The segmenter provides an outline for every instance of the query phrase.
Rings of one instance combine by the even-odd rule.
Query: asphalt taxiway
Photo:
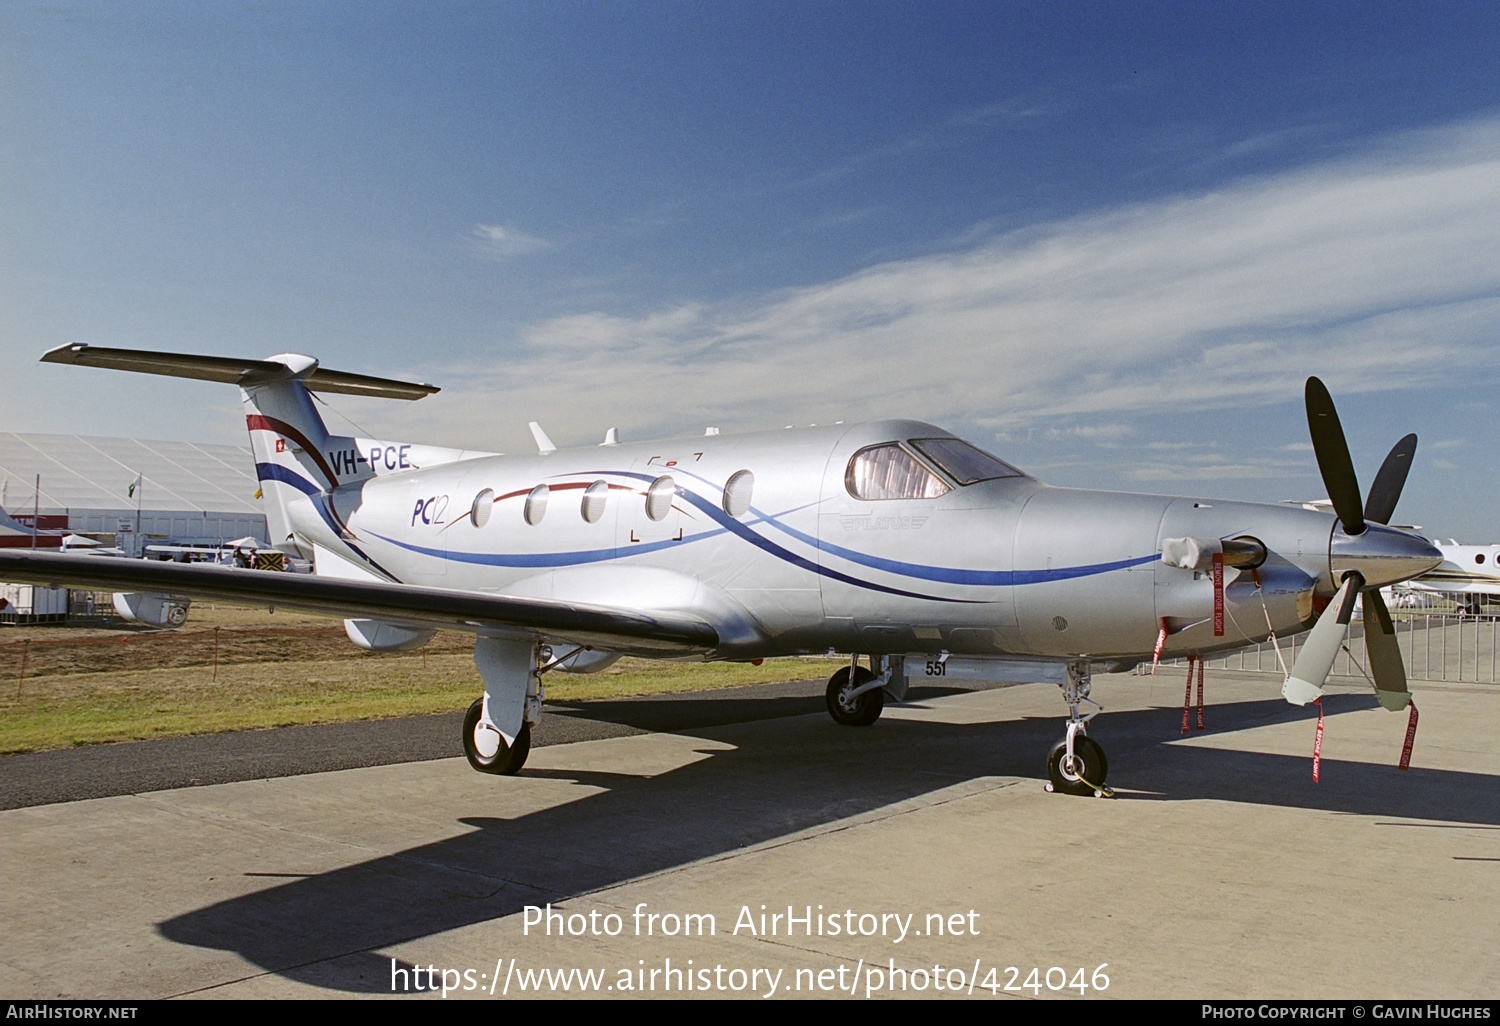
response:
[[[866,729],[837,727],[821,710],[818,684],[589,706],[548,720],[556,732],[515,779],[479,775],[451,756],[454,732],[373,725],[263,732],[150,751],[136,744],[0,761],[0,785],[26,780],[29,797],[1,814],[0,992],[11,998],[380,995],[450,981],[449,999],[573,994],[735,996],[794,996],[926,996],[1019,997],[1492,998],[1500,987],[1500,744],[1500,693],[1493,685],[1416,684],[1421,717],[1411,771],[1396,769],[1408,718],[1383,711],[1355,682],[1334,682],[1328,697],[1320,783],[1310,780],[1316,710],[1286,706],[1272,677],[1210,672],[1205,731],[1180,734],[1182,680],[1172,675],[1096,677],[1095,695],[1109,710],[1090,726],[1108,753],[1117,800],[1053,796],[1042,788],[1042,756],[1060,734],[1064,708],[1052,685],[929,693]],[[559,911],[549,937],[530,906]],[[117,768],[85,780],[89,757]],[[407,761],[370,756],[407,745]]]

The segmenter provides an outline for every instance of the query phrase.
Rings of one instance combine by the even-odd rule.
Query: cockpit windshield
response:
[[[1025,476],[1022,472],[967,442],[956,438],[930,438],[926,439],[910,439],[909,444],[959,484],[964,485],[1001,478]]]

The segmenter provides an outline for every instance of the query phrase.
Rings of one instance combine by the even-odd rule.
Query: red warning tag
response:
[[[1191,654],[1189,657],[1188,670],[1185,690],[1183,714],[1181,733],[1185,734],[1189,733],[1189,719],[1194,671],[1194,664],[1197,657]]]
[[[1318,717],[1313,755],[1312,778],[1315,783],[1319,782],[1321,754],[1321,749],[1324,731],[1324,716],[1320,698],[1313,700],[1318,707]]]
[[[1418,723],[1418,712],[1413,700],[1409,702],[1410,708],[1409,721],[1399,766],[1399,770],[1408,771]]]
[[[1166,618],[1160,619],[1160,628],[1153,655],[1152,672],[1153,677],[1155,674],[1168,632]]]
[[[1198,663],[1197,692],[1197,730],[1205,730],[1204,717],[1204,662],[1201,658]]]
[[[1214,597],[1213,633],[1216,638],[1224,635],[1224,622],[1225,618],[1224,593],[1223,553],[1219,552],[1212,555],[1212,570]]]

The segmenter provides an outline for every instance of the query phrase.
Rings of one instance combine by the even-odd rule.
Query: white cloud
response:
[[[471,234],[475,250],[481,256],[493,259],[526,254],[551,247],[551,243],[545,240],[502,225],[481,224],[476,224]]]
[[[718,303],[677,303],[638,317],[591,311],[536,324],[524,332],[522,350],[503,365],[468,370],[449,406],[553,413],[557,419],[630,425],[634,435],[691,429],[706,422],[739,427],[901,415],[985,426],[993,430],[1155,409],[1184,411],[1299,399],[1304,377],[1318,373],[1338,396],[1460,380],[1493,356],[1500,333],[1500,262],[1495,259],[1495,225],[1500,224],[1500,119],[1386,140],[1365,155],[1233,183],[1208,193],[1167,199],[988,237],[966,249],[886,263],[826,283]],[[524,237],[499,228],[496,246]],[[1226,465],[1224,475],[1253,471]]]
[[[1056,428],[1048,429],[1043,436],[1047,441],[1075,438],[1091,441],[1102,446],[1111,446],[1134,433],[1134,429],[1131,425],[1120,423],[1108,423],[1096,425],[1081,424],[1066,428]]]

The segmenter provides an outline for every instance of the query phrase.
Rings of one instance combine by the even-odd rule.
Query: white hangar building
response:
[[[249,447],[73,435],[0,432],[0,505],[16,519],[29,524],[34,511],[40,514],[40,528],[64,529],[119,547],[131,555],[141,555],[145,545],[155,543],[216,545],[248,536],[267,543],[267,525],[256,496],[259,485]]]

